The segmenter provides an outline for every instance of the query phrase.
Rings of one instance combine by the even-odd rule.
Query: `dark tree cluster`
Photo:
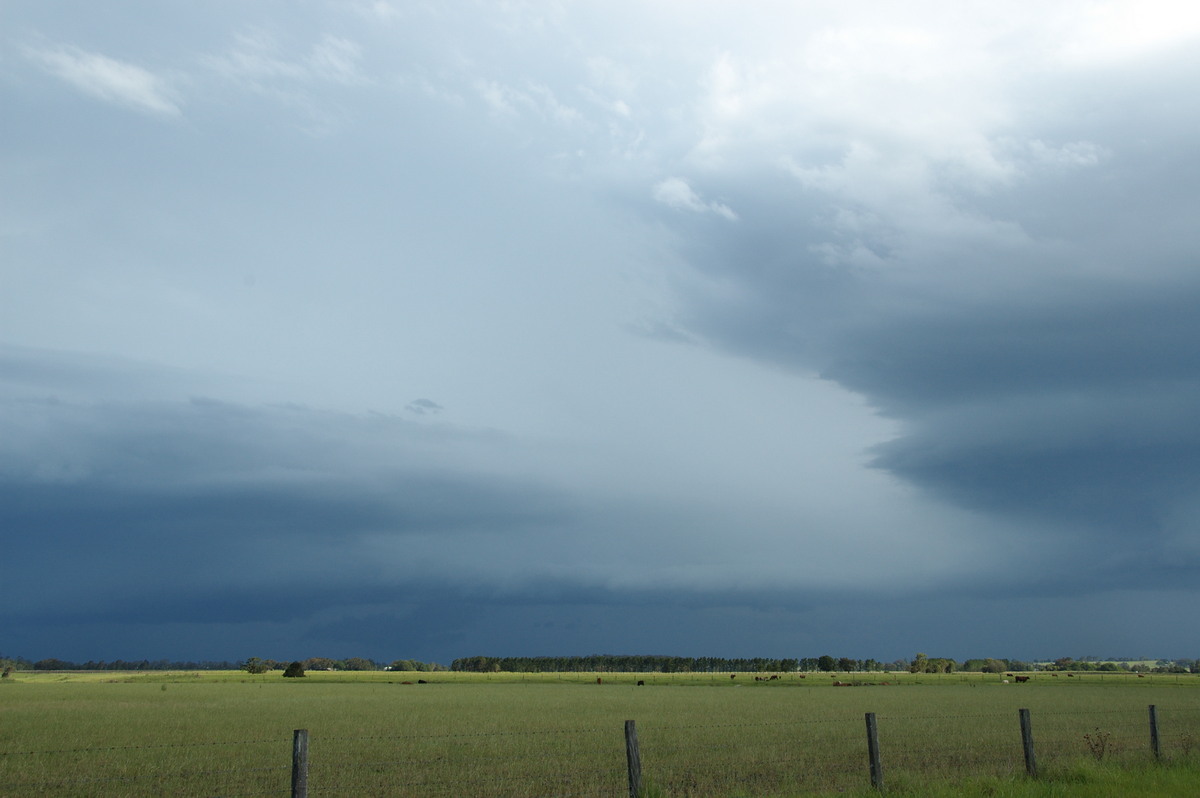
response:
[[[836,658],[829,655],[823,655],[817,658],[801,658],[799,670],[803,671],[842,672],[877,672],[907,669],[908,664],[904,659],[891,662],[883,662],[870,658],[866,659]]]
[[[951,673],[955,671],[957,664],[953,659],[943,658],[929,658],[923,653],[918,653],[909,665],[908,670],[912,673]]]
[[[455,659],[449,668],[453,671],[478,672],[628,672],[651,673],[773,672],[787,672],[797,670],[800,660],[759,658],[741,659],[710,657],[682,657],[647,655],[593,655],[589,656],[490,657],[480,656]]]
[[[32,669],[50,671],[58,670],[109,671],[145,671],[186,670],[190,671],[209,670],[232,670],[240,668],[242,664],[225,661],[190,661],[150,660],[130,661],[121,660],[103,661],[91,660],[81,663],[54,658],[47,658],[32,663]]]
[[[1042,670],[1055,671],[1079,671],[1161,673],[1200,673],[1200,660],[1188,659],[1169,660],[1165,659],[1155,660],[1153,665],[1148,664],[1147,658],[1134,658],[1101,660],[1097,657],[1084,657],[1077,660],[1070,657],[1061,657],[1043,666]]]
[[[359,671],[383,670],[383,666],[367,658],[357,657],[351,657],[343,659],[333,659],[325,657],[311,657],[301,661],[305,669],[312,670]],[[281,663],[281,668],[286,667],[286,663]]]
[[[399,659],[392,662],[387,668],[394,671],[428,672],[443,671],[447,670],[446,666],[436,663],[428,663],[416,660],[408,659]]]
[[[325,657],[311,657],[298,661],[303,670],[332,671],[367,671],[390,670],[423,671],[429,672],[448,670],[445,666],[435,663],[429,663],[408,659],[396,660],[386,666],[376,661],[361,657],[351,657],[343,659],[336,659]],[[269,659],[261,659],[254,657],[239,665],[243,669],[256,673],[278,670],[283,671],[289,667],[289,662]],[[249,670],[251,665],[262,670]]]

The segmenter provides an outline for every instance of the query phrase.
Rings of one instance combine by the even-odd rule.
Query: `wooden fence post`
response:
[[[1156,706],[1154,705],[1149,705],[1150,741],[1153,754],[1156,760],[1161,760],[1161,754]]]
[[[630,798],[638,798],[642,788],[640,755],[635,720],[626,720],[625,725],[625,733],[627,760],[629,793]]]
[[[292,765],[291,798],[307,798],[308,756],[308,729],[298,729],[294,731]]]
[[[869,711],[865,716],[871,781],[872,787],[881,792],[884,788],[883,771],[881,762],[875,713]]]
[[[1033,778],[1037,778],[1037,769],[1031,725],[1030,714],[1029,709],[1019,709],[1020,725],[1026,769],[1029,776]]]

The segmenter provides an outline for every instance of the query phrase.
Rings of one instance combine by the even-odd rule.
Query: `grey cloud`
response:
[[[4,62],[6,218],[0,339],[31,348],[0,347],[0,527],[6,535],[0,577],[21,599],[2,604],[8,650],[31,656],[456,655],[662,649],[668,653],[910,655],[915,648],[995,645],[1000,655],[1035,656],[1045,641],[1105,640],[1094,610],[1125,623],[1159,602],[1194,603],[1198,474],[1195,220],[1200,217],[1195,42],[1134,57],[1070,59],[1062,50],[1080,23],[1022,3],[992,21],[924,17],[880,3],[752,12],[734,3],[683,19],[671,9],[579,3],[547,15],[537,10],[316,0],[279,11],[269,4],[80,4],[70,16],[32,0],[10,4],[15,57]],[[1080,633],[1005,615],[1018,593],[1022,610],[1054,596]],[[1136,640],[1184,640],[1160,623],[1111,632],[1097,654]],[[186,110],[186,123],[154,124],[113,104],[166,118]]]
[[[440,413],[444,408],[434,401],[424,398],[419,398],[406,405],[406,410],[419,415],[432,414]]]
[[[6,531],[6,555],[0,567],[4,582],[27,597],[3,610],[8,616],[78,604],[100,614],[148,601],[163,614],[170,603],[199,602],[218,585],[221,595],[262,589],[337,592],[355,585],[381,586],[454,578],[451,556],[440,558],[439,570],[424,572],[402,564],[391,578],[379,569],[380,540],[402,553],[415,536],[426,546],[454,547],[458,534],[515,535],[564,523],[572,515],[571,501],[555,489],[460,462],[471,447],[496,445],[488,435],[428,428],[381,415],[357,416],[282,406],[250,406],[209,400],[92,402],[25,396],[0,400],[0,527]],[[25,351],[26,374],[50,372],[70,384],[61,364],[37,369]],[[248,602],[238,618],[258,617],[264,605]],[[51,574],[57,587],[48,593],[40,587]]]
[[[737,353],[821,376],[864,396],[880,413],[901,423],[899,436],[872,449],[873,463],[943,501],[1014,521],[1048,522],[1047,534],[1101,538],[1105,553],[1080,566],[1094,585],[1132,563],[1143,585],[1179,564],[1179,516],[1200,483],[1200,443],[1195,434],[1200,383],[1200,287],[1190,264],[1182,218],[1195,218],[1198,158],[1176,138],[1193,114],[1188,104],[1154,106],[1130,95],[1131,104],[1148,112],[1136,122],[1107,112],[1084,129],[1044,136],[1065,143],[1049,158],[1032,119],[1025,165],[1009,182],[975,193],[948,185],[913,189],[951,210],[942,229],[908,230],[891,222],[906,219],[906,209],[881,202],[869,209],[838,193],[820,210],[822,187],[806,186],[790,202],[750,204],[742,196],[787,197],[787,177],[777,176],[742,187],[732,174],[722,193],[734,198],[747,231],[691,226],[683,250],[703,279],[681,291],[689,332]],[[866,243],[876,254],[859,264],[822,256]],[[1057,571],[1067,573],[1077,565],[1063,558]],[[830,207],[852,214],[849,226]],[[989,228],[1011,232],[999,237],[983,234]],[[977,228],[955,228],[969,218]]]

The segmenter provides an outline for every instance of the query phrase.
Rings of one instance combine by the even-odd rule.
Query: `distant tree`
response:
[[[823,655],[819,657],[817,664],[817,669],[824,672],[832,672],[836,670],[837,662],[831,655]]]
[[[344,670],[355,671],[366,671],[377,670],[378,666],[372,660],[360,657],[352,657],[345,660],[342,664]]]
[[[955,670],[956,663],[953,659],[943,658],[930,658],[923,653],[918,653],[908,667],[909,671],[913,673],[951,673]]]
[[[329,658],[321,657],[312,657],[303,661],[304,668],[314,670],[330,670],[335,669],[337,662]]]
[[[0,654],[0,667],[11,673],[17,670],[27,670],[32,667],[32,663],[20,657],[12,657]]]
[[[268,662],[256,657],[251,657],[242,664],[241,668],[251,674],[262,674],[267,672],[270,668]]]
[[[305,677],[305,670],[302,662],[298,661],[292,661],[283,672],[283,677],[288,678],[292,678]]]

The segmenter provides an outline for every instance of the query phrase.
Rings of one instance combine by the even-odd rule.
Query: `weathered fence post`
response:
[[[1026,769],[1029,776],[1033,778],[1037,778],[1037,769],[1031,725],[1030,714],[1029,709],[1019,709],[1020,725]]]
[[[628,772],[629,798],[637,798],[641,791],[642,785],[640,755],[635,720],[626,720],[625,725],[625,734]]]
[[[292,765],[291,798],[307,798],[308,756],[308,729],[298,729],[294,731]]]
[[[880,754],[875,712],[868,712],[865,716],[871,781],[872,787],[880,791],[884,790],[883,772]]]
[[[1161,754],[1156,706],[1154,705],[1149,705],[1149,713],[1150,735],[1151,749],[1156,760],[1161,760]]]

